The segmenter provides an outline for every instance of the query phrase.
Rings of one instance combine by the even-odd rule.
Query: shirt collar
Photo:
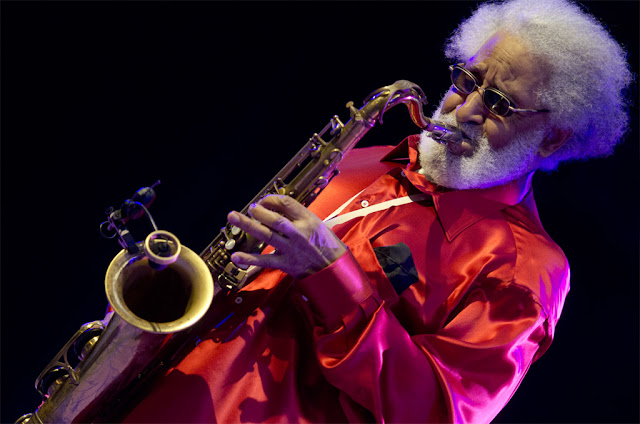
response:
[[[531,174],[503,185],[484,189],[456,190],[441,187],[427,180],[424,176],[418,172],[421,168],[418,159],[417,143],[419,142],[419,135],[409,136],[380,160],[408,163],[405,169],[406,178],[419,190],[432,195],[435,209],[440,222],[448,240],[451,241],[465,229],[482,219],[513,205],[520,203],[531,191]]]

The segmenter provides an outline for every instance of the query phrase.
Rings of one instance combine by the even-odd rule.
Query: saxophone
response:
[[[108,300],[113,310],[102,320],[84,324],[46,367],[36,381],[36,388],[43,397],[43,402],[35,412],[23,415],[15,423],[86,422],[112,422],[124,416],[127,406],[115,411],[114,405],[132,405],[142,387],[178,358],[180,353],[198,337],[196,324],[208,311],[214,297],[237,291],[252,280],[256,270],[239,268],[229,260],[232,253],[238,251],[255,253],[264,249],[264,244],[228,223],[200,255],[181,245],[176,237],[167,232],[155,231],[143,242],[135,242],[124,226],[122,217],[108,210],[112,229],[119,230],[121,244],[124,248],[112,261],[106,273],[105,286]],[[337,166],[342,159],[377,122],[382,123],[384,112],[400,103],[406,104],[413,122],[440,143],[458,143],[465,137],[458,129],[425,117],[422,108],[427,99],[420,87],[405,80],[400,80],[391,85],[382,87],[368,95],[359,110],[350,101],[346,106],[350,111],[350,119],[345,125],[334,115],[320,133],[315,133],[293,158],[264,187],[240,212],[246,214],[250,205],[268,194],[287,194],[307,207],[339,172]],[[154,240],[171,251],[169,260],[152,248]],[[332,137],[328,142],[323,139],[327,133]]]

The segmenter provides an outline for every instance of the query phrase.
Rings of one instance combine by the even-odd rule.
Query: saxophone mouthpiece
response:
[[[428,125],[423,129],[430,133],[430,137],[439,143],[445,144],[449,143],[453,143],[457,144],[462,142],[465,139],[470,140],[470,138],[463,133],[459,128],[449,125],[443,122],[427,118]]]

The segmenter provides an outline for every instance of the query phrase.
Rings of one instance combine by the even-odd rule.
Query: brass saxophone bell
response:
[[[105,281],[105,287],[108,300],[115,312],[130,324],[145,331],[155,333],[173,333],[189,327],[197,322],[208,310],[214,294],[214,283],[210,272],[202,258],[185,246],[181,246],[177,237],[167,231],[155,231],[149,235],[145,241],[137,243],[140,252],[133,254],[123,249],[112,261],[107,270]]]

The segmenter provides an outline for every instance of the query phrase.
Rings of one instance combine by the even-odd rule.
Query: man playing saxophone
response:
[[[514,0],[482,4],[454,33],[446,45],[452,84],[432,118],[459,129],[464,137],[441,143],[426,132],[408,138],[397,146],[356,149],[341,163],[341,173],[308,209],[287,196],[269,195],[250,207],[247,215],[231,211],[228,222],[272,247],[262,254],[234,253],[231,259],[237,266],[266,268],[254,281],[233,295],[214,299],[212,328],[178,364],[158,378],[140,403],[126,416],[125,422],[490,422],[510,399],[531,365],[549,348],[569,287],[569,266],[563,252],[542,228],[533,197],[532,180],[533,172],[553,170],[562,162],[609,155],[627,128],[625,92],[632,78],[623,50],[594,18],[565,0]]]

